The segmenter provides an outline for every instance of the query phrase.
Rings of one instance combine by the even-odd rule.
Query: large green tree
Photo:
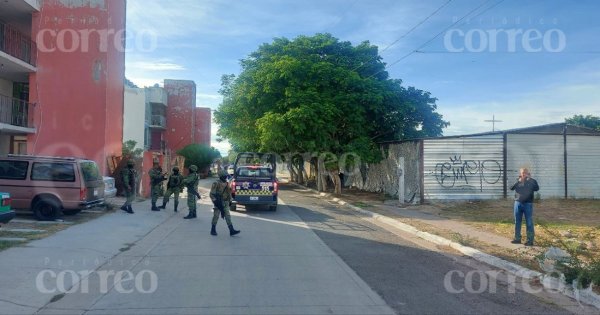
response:
[[[600,131],[600,117],[589,115],[584,116],[582,115],[574,115],[573,117],[565,119],[566,123],[574,125],[579,126],[585,127],[598,130]]]
[[[225,97],[215,114],[215,121],[220,125],[219,136],[229,140],[235,151],[256,151],[281,153],[296,152],[313,152],[320,174],[328,172],[336,187],[336,193],[341,191],[338,173],[340,163],[336,163],[337,158],[347,153],[353,153],[353,162],[378,162],[382,157],[378,142],[410,138],[442,135],[442,129],[448,125],[436,111],[436,100],[427,92],[411,87],[403,87],[399,79],[390,79],[376,47],[367,41],[355,46],[348,42],[340,41],[329,34],[318,34],[312,37],[300,36],[292,40],[277,37],[272,43],[262,45],[241,62],[242,72],[237,76],[223,75],[221,94]],[[322,189],[322,177],[318,176],[318,187]],[[299,165],[303,165],[302,159],[296,159]]]
[[[221,157],[220,152],[213,147],[208,146],[203,144],[190,144],[177,151],[177,154],[183,156],[185,159],[185,163],[184,165],[186,168],[193,164],[197,166],[200,171],[204,171],[206,169],[217,159]]]

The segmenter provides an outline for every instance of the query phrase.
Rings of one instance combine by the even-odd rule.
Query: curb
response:
[[[506,271],[516,276],[530,280],[538,279],[545,289],[560,293],[576,300],[593,306],[600,309],[600,295],[593,292],[591,288],[580,290],[573,286],[566,284],[564,280],[537,272],[500,258],[483,252],[477,249],[463,245],[440,236],[419,230],[415,227],[392,218],[359,208],[339,198],[333,196],[332,194],[319,192],[315,190],[295,183],[290,182],[288,183],[300,188],[310,190],[320,197],[327,197],[339,204],[347,207],[367,217],[394,227],[400,230],[435,244],[450,247],[476,260]]]

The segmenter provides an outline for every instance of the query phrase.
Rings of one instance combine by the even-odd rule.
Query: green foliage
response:
[[[185,158],[185,166],[186,168],[193,164],[197,166],[199,170],[204,170],[212,164],[214,160],[221,157],[220,152],[213,147],[201,144],[190,144],[176,152],[177,154]]]
[[[137,159],[141,158],[143,153],[143,149],[141,148],[136,148],[137,142],[134,140],[128,140],[123,143],[122,150],[122,155],[125,156],[129,156]]]
[[[276,38],[271,44],[263,44],[247,58],[241,61],[242,71],[239,76],[223,75],[220,93],[225,97],[215,114],[215,122],[220,125],[219,136],[230,141],[236,152],[251,151],[284,153],[291,152],[331,152],[336,155],[352,152],[364,162],[376,162],[382,158],[377,142],[428,136],[439,136],[448,124],[436,110],[436,100],[427,92],[412,87],[404,88],[399,80],[389,79],[377,47],[366,41],[356,46],[348,42],[342,42],[328,34],[318,34],[312,37],[300,36],[294,39]]]
[[[589,115],[584,116],[582,115],[574,115],[573,117],[565,119],[566,123],[578,126],[585,127],[593,129],[600,131],[600,117]]]
[[[578,289],[587,288],[592,284],[600,286],[600,261],[592,253],[593,249],[588,248],[578,241],[566,240],[557,232],[551,229],[545,224],[539,224],[558,244],[544,244],[545,246],[556,245],[566,251],[571,257],[563,261],[557,261],[555,265],[556,269],[564,275],[566,283],[571,284],[576,281]],[[584,235],[581,237],[585,240],[591,239],[590,235]],[[542,254],[538,259],[544,258]]]

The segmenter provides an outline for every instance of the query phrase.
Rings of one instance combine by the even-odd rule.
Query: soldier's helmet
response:
[[[193,172],[197,172],[198,170],[198,169],[196,165],[190,165],[189,168],[190,171]]]
[[[133,159],[129,159],[131,160],[128,160],[127,165],[129,166],[133,166],[135,165],[135,161]]]
[[[179,168],[176,166],[175,165],[172,169],[173,172],[179,172]]]

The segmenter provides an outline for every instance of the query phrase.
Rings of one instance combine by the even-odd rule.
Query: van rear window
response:
[[[56,163],[44,162],[42,163],[33,163],[31,178],[33,180],[47,181],[68,182],[74,182],[75,180],[74,164],[70,163]]]
[[[86,182],[101,180],[102,178],[100,175],[98,168],[95,162],[89,161],[85,161],[87,162],[82,162],[80,163],[83,174],[84,180]]]
[[[28,166],[29,163],[25,161],[18,161],[2,160],[0,163],[0,179],[19,180],[23,180],[26,178]]]
[[[262,167],[258,168],[254,167],[239,167],[237,170],[237,176],[242,177],[257,177],[263,178],[272,177],[273,174],[271,169]]]

